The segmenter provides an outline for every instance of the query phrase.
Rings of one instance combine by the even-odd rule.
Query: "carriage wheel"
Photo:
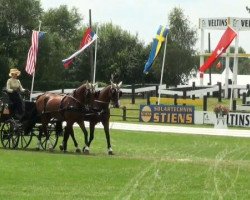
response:
[[[50,148],[52,147],[53,150],[56,146],[58,141],[58,134],[56,133],[55,124],[56,123],[52,123],[48,125],[48,130],[49,138],[47,141],[45,135],[43,135],[43,137],[41,139],[41,145],[44,150],[47,150],[49,147],[49,142],[50,144]]]
[[[20,132],[18,147],[24,149],[28,147],[31,142],[33,136],[33,132],[31,131],[27,133],[26,133],[23,131]]]
[[[13,149],[17,147],[18,146],[19,138],[19,130],[15,130],[14,127],[14,122],[13,122],[9,120],[2,124],[1,130],[0,132],[1,142],[4,148],[9,148]]]

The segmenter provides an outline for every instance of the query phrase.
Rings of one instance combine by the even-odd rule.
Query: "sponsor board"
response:
[[[228,126],[235,126],[250,127],[250,113],[232,113],[230,112],[227,116],[227,122]]]
[[[183,124],[194,124],[194,106],[190,106],[166,105],[140,105],[140,113],[139,120],[142,122],[149,122],[162,123]]]
[[[228,126],[245,127],[250,127],[250,113],[241,113],[231,112],[226,116],[227,124]],[[208,111],[195,111],[195,124],[214,124],[216,121],[216,116],[214,112]]]
[[[195,122],[193,123],[198,124],[214,124],[216,120],[216,114],[215,116],[214,112],[210,111],[195,111]]]
[[[203,29],[224,30],[229,26],[237,30],[244,31],[249,31],[250,29],[250,18],[239,18],[231,17],[225,18],[225,17],[223,18],[200,18],[199,21],[199,27]]]

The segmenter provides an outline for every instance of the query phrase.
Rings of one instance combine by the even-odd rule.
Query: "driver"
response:
[[[24,104],[22,99],[20,95],[20,92],[24,92],[26,91],[22,86],[20,80],[17,78],[20,76],[21,72],[16,68],[11,68],[9,74],[10,78],[7,80],[6,89],[9,95],[9,98],[12,104],[12,107],[14,115],[17,119],[21,120],[24,113]]]

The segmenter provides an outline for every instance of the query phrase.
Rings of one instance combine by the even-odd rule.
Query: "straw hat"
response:
[[[12,74],[17,74],[15,75],[20,76],[21,72],[16,68],[11,68],[13,69],[10,69],[9,75],[11,78]]]

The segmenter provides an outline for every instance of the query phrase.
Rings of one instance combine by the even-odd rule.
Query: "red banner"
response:
[[[213,51],[211,55],[200,68],[199,71],[203,73],[212,66],[213,63],[219,58],[221,54],[225,52],[228,47],[236,36],[238,34],[230,27],[228,27],[221,38],[217,46],[214,51]]]

